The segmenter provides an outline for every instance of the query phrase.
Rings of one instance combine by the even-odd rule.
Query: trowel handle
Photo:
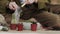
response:
[[[27,4],[25,3],[20,6],[23,7]]]

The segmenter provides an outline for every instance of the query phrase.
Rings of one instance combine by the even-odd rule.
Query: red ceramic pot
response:
[[[23,24],[19,24],[17,25],[18,31],[22,31],[23,29]]]
[[[10,27],[11,30],[16,30],[17,25],[15,24],[11,24]]]
[[[37,29],[37,24],[31,24],[31,29],[32,31],[36,31]]]

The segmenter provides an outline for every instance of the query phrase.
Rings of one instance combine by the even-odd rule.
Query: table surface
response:
[[[12,30],[8,30],[10,31],[0,31],[0,33],[4,33],[5,34],[5,33],[12,34],[13,33],[14,34],[18,34],[16,33],[21,34],[19,33],[24,34],[60,34],[60,31],[40,31],[42,30],[33,31],[29,30],[17,31],[13,30],[15,31]]]

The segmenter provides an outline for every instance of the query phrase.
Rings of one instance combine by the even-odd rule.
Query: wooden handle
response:
[[[20,6],[23,7],[27,4],[25,3]]]

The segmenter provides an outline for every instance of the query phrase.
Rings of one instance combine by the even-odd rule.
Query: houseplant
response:
[[[18,18],[16,14],[16,10],[12,15],[12,19],[10,27],[11,30],[16,30],[17,26],[17,25],[19,22],[20,21],[16,18]]]
[[[12,19],[10,27],[10,29],[15,30],[16,30],[17,26],[17,24],[20,22],[16,19],[18,18],[17,15],[17,9],[12,15]]]
[[[32,31],[36,31],[37,29],[37,22],[31,22],[32,24],[31,25],[31,29]]]
[[[18,23],[21,21],[19,21],[20,17],[20,13],[23,11],[21,9],[17,7],[15,11],[12,15],[12,17],[11,28],[12,29],[16,30],[16,27],[22,25]]]

